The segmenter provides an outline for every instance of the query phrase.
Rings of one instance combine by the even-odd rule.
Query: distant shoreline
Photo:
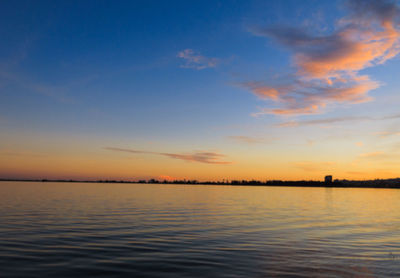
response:
[[[6,179],[2,178],[0,182],[4,182],[8,181],[15,182],[43,182],[78,183],[96,183],[119,184],[163,184],[198,185],[212,185],[235,186],[270,186],[293,187],[314,187],[337,188],[379,188],[400,189],[400,178],[390,179],[362,180],[336,180],[332,182],[316,181],[288,181],[274,180],[262,182],[263,181],[251,180],[249,181],[245,180],[239,181],[235,180],[229,181],[214,181],[216,182],[208,181],[185,180],[165,181],[167,180],[160,181],[155,179],[134,181],[114,180],[84,180],[62,179]]]

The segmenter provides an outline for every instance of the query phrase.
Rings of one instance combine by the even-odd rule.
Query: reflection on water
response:
[[[400,189],[371,189],[272,187],[249,187],[182,185],[43,183],[0,182],[0,277],[77,277],[100,276],[111,277],[125,275],[135,277],[400,277]]]

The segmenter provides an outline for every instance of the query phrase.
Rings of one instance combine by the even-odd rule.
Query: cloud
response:
[[[226,156],[218,153],[208,152],[194,152],[196,153],[188,154],[184,154],[164,153],[160,153],[160,155],[163,155],[171,158],[183,160],[188,161],[205,163],[212,164],[231,164],[232,162],[225,161],[221,161],[220,159],[225,157]]]
[[[400,118],[400,114],[393,114],[395,115],[390,115],[382,117],[381,119],[384,120],[398,119]]]
[[[378,152],[373,152],[365,153],[358,155],[361,157],[375,157],[382,156],[384,153],[380,151],[376,151]]]
[[[311,172],[316,172],[329,170],[337,163],[333,162],[314,162],[306,161],[302,161],[300,162],[296,162],[292,163],[294,167],[295,167],[304,171]]]
[[[157,154],[157,153],[146,151],[142,151],[129,149],[113,147],[105,147],[106,150],[117,151],[121,152],[125,152],[137,154]]]
[[[365,144],[361,141],[357,142],[354,144],[359,147],[361,147]]]
[[[109,147],[105,147],[105,149],[113,151],[124,152],[136,154],[148,154],[159,155],[171,158],[176,159],[192,162],[197,162],[209,164],[231,164],[234,162],[220,160],[225,157],[225,155],[213,152],[200,151],[192,153],[182,153],[184,154],[158,152],[146,151],[127,149],[123,148]]]
[[[339,20],[339,28],[331,34],[321,35],[312,34],[302,29],[284,26],[279,26],[264,28],[254,28],[250,30],[256,35],[271,38],[281,45],[287,48],[292,54],[292,61],[296,72],[289,82],[287,81],[281,84],[273,84],[258,82],[249,82],[242,84],[260,98],[273,101],[279,107],[270,109],[264,109],[256,114],[295,115],[321,113],[321,109],[335,103],[349,104],[360,103],[372,100],[368,92],[379,87],[379,82],[374,81],[367,75],[360,75],[359,71],[363,69],[381,64],[394,57],[400,52],[400,33],[397,28],[400,12],[394,1],[362,0],[364,1],[348,1],[347,7],[350,15]]]
[[[289,127],[308,126],[312,125],[331,124],[341,122],[358,121],[373,120],[373,118],[365,116],[350,116],[346,117],[338,117],[319,119],[310,120],[296,121],[283,122],[277,125],[280,127]]]
[[[390,152],[378,151],[374,151],[372,152],[362,153],[358,155],[354,161],[355,164],[362,162],[370,163],[376,166],[379,162],[379,164],[385,163],[387,165],[393,164],[392,165],[396,166],[398,165],[397,161],[398,161],[400,156],[398,152]]]
[[[384,159],[393,158],[395,157],[391,154],[388,154],[384,152],[380,151],[377,151],[373,152],[363,153],[358,156],[359,158],[368,159],[372,159],[377,160]]]
[[[381,138],[384,138],[395,135],[400,135],[400,132],[398,131],[385,131],[381,132],[374,133],[377,135]]]
[[[228,138],[235,141],[239,143],[256,144],[261,144],[266,143],[271,141],[273,140],[269,140],[261,138],[257,138],[246,136],[228,136]]]
[[[186,62],[180,66],[183,68],[190,68],[200,70],[208,68],[213,68],[217,66],[219,62],[219,59],[215,58],[208,57],[200,55],[199,53],[191,49],[187,49],[180,51],[177,55],[177,57],[182,59]]]
[[[398,175],[398,173],[390,171],[388,171],[385,169],[375,169],[372,171],[365,172],[357,171],[351,171],[345,172],[348,174],[354,176],[361,176],[362,179],[360,180],[364,180],[368,178],[369,176],[371,179],[375,179],[378,177],[382,178],[385,176],[388,178],[394,177],[394,176]]]
[[[400,118],[400,114],[389,115],[380,117],[360,116],[351,116],[337,117],[318,119],[311,120],[293,121],[289,121],[280,123],[276,126],[283,127],[291,127],[306,126],[317,125],[330,124],[342,122],[349,122],[372,121],[379,121],[399,119]],[[399,134],[399,132],[380,132],[382,133],[375,133],[383,137],[391,135]]]

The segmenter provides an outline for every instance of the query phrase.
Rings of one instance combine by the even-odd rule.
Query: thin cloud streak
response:
[[[196,162],[210,164],[231,164],[234,162],[220,160],[226,157],[225,155],[214,152],[199,151],[197,152],[187,154],[187,153],[180,154],[176,153],[171,153],[157,152],[137,150],[127,149],[123,148],[109,147],[105,147],[106,150],[131,153],[136,154],[148,154],[159,155],[175,159],[187,161],[192,162]]]
[[[187,49],[180,51],[177,55],[177,57],[182,59],[186,62],[180,66],[183,68],[188,68],[200,70],[208,68],[213,68],[217,66],[219,62],[219,59],[204,56],[197,52],[192,49]]]
[[[359,161],[362,160],[379,161],[379,162],[383,161],[398,160],[399,156],[398,154],[392,153],[388,153],[381,151],[376,151],[374,152],[362,153],[358,155],[358,160],[355,161]]]
[[[374,134],[378,135],[380,138],[384,138],[395,135],[400,135],[400,131],[384,131],[382,132],[378,132]]]
[[[254,28],[250,31],[255,35],[271,38],[292,52],[292,60],[297,72],[288,83],[286,80],[283,84],[271,84],[260,82],[249,82],[241,84],[260,98],[274,102],[279,107],[260,110],[256,115],[268,114],[283,115],[298,115],[317,114],[328,105],[336,103],[341,104],[350,104],[366,102],[373,100],[367,93],[381,86],[379,82],[374,81],[367,75],[359,75],[360,71],[366,68],[382,64],[396,56],[400,51],[400,33],[397,27],[397,21],[400,16],[399,8],[394,1],[353,0],[348,2],[349,16],[339,20],[340,29],[330,34],[321,36],[313,35],[302,29],[283,26],[279,26],[264,28]]]
[[[372,152],[362,153],[358,155],[357,159],[355,161],[356,163],[364,161],[374,162],[384,163],[382,162],[389,163],[393,163],[393,165],[397,165],[396,161],[397,162],[400,156],[399,152],[390,152],[378,151],[374,151]]]
[[[363,153],[358,156],[361,158],[384,158],[388,156],[383,152],[381,151],[376,151],[376,152]]]
[[[329,124],[341,122],[358,121],[374,120],[370,117],[336,117],[334,118],[317,119],[313,120],[294,121],[284,122],[277,125],[280,127],[289,127],[308,126],[314,125]]]
[[[342,122],[349,122],[372,121],[380,121],[398,119],[400,118],[400,114],[393,114],[395,115],[390,115],[381,117],[359,116],[355,116],[337,117],[320,119],[310,120],[295,121],[291,121],[283,122],[276,125],[279,127],[289,127],[310,126],[315,125],[330,124]],[[379,134],[377,135],[381,135],[383,134]],[[386,134],[389,135],[391,134]]]
[[[232,140],[238,143],[255,144],[262,144],[267,143],[272,141],[274,139],[269,139],[269,140],[261,138],[257,138],[248,136],[228,136],[227,138]]]

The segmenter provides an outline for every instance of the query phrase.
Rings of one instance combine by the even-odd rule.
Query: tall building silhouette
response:
[[[325,177],[325,183],[332,183],[332,175],[328,175],[326,176]]]

